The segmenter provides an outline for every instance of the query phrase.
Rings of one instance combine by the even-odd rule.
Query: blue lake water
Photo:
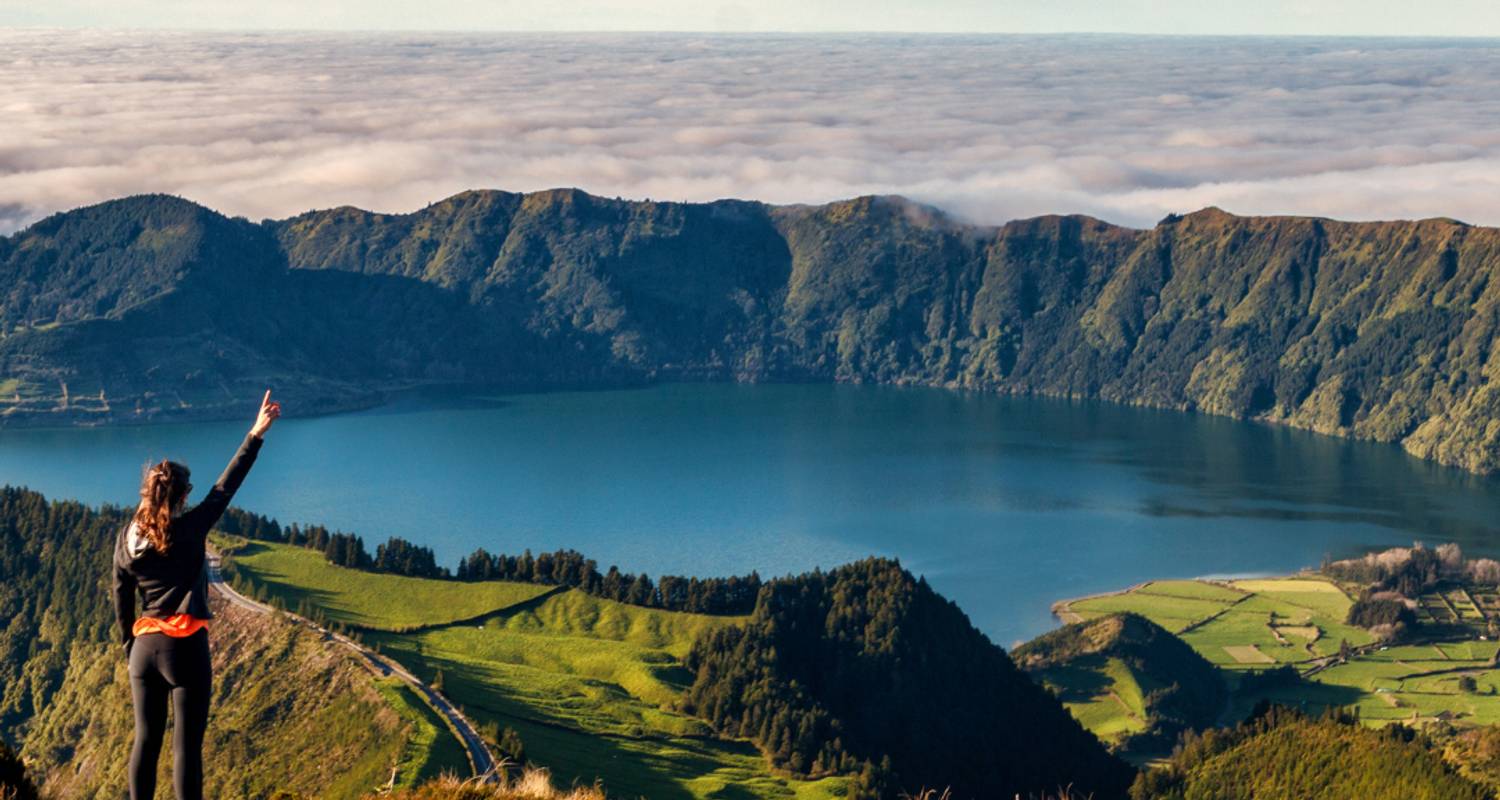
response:
[[[284,521],[314,521],[362,534],[370,548],[392,534],[430,545],[448,566],[480,545],[494,552],[575,548],[607,565],[654,574],[782,574],[874,555],[894,556],[957,602],[996,641],[1006,646],[1055,626],[1048,608],[1056,599],[1118,588],[1149,578],[1285,572],[1374,546],[1452,540],[1474,553],[1500,555],[1500,482],[1415,460],[1393,446],[1343,441],[1287,429],[1210,417],[1088,403],[885,387],[809,385],[669,385],[633,390],[484,396],[472,393],[411,395],[371,412],[279,421],[236,503]],[[0,431],[0,481],[89,502],[131,503],[146,460],[171,457],[192,466],[199,494],[211,483],[249,425],[244,421],[107,428]]]

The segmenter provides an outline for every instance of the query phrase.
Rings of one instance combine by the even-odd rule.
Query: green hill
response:
[[[1044,795],[1068,786],[1082,796],[1120,797],[1135,771],[1112,756],[1044,690],[1034,683],[955,606],[891,560],[871,559],[832,570],[772,581],[764,587],[748,624],[723,628],[697,641],[686,664],[695,674],[684,704],[727,734],[750,737],[780,767],[808,776],[859,770],[861,789],[887,796],[948,787],[958,798]]]
[[[1284,798],[1360,798],[1364,800],[1478,800],[1492,796],[1486,789],[1460,776],[1411,731],[1398,728],[1377,731],[1343,720],[1310,718],[1282,709],[1273,709],[1270,713],[1232,730],[1217,730],[1189,738],[1163,769],[1143,772],[1130,792],[1133,800],[1280,800]]]
[[[1210,727],[1224,710],[1229,695],[1217,669],[1183,641],[1144,617],[1126,612],[1072,624],[1043,635],[1015,649],[1011,655],[1019,667],[1056,692],[1081,723],[1102,738],[1124,745],[1127,750],[1168,750],[1181,731]]]
[[[1273,421],[1327,433],[1400,443],[1417,455],[1487,473],[1500,468],[1500,364],[1490,345],[1500,333],[1500,231],[1445,220],[1357,224],[1310,218],[1241,218],[1213,209],[1168,218],[1151,230],[1125,229],[1084,217],[1045,217],[990,227],[964,225],[901,198],[868,197],[817,206],[777,206],[735,201],[689,204],[620,201],[559,189],[531,194],[468,191],[411,214],[389,215],[342,207],[254,225],[167,196],[133,197],[55,215],[0,243],[0,420],[13,424],[226,415],[252,387],[274,382],[289,404],[309,412],[372,404],[391,388],[438,382],[525,386],[604,386],[673,379],[886,382],[1085,397]]]

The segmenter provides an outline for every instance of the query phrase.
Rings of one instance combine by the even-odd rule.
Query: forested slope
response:
[[[1492,796],[1489,790],[1459,775],[1417,733],[1398,725],[1379,730],[1366,728],[1347,718],[1313,719],[1287,709],[1273,708],[1266,714],[1231,730],[1212,730],[1199,737],[1189,737],[1164,767],[1142,772],[1131,791],[1132,800],[1280,800],[1284,798],[1360,798],[1370,800],[1483,800]]]
[[[1083,796],[1120,797],[1135,771],[1110,755],[1052,696],[1017,669],[1005,652],[973,627],[960,610],[892,560],[870,559],[832,570],[770,581],[762,590],[754,613],[747,625],[721,628],[697,640],[685,665],[695,674],[682,705],[728,735],[752,738],[777,766],[811,776],[844,772],[861,774],[860,796],[890,796],[951,787],[955,798],[1045,795],[1070,785]]]
[[[324,410],[372,403],[390,388],[430,382],[599,387],[662,379],[872,381],[1097,398],[1282,422],[1327,433],[1402,443],[1412,453],[1481,472],[1500,468],[1500,358],[1493,354],[1500,315],[1500,232],[1447,220],[1354,224],[1313,218],[1243,218],[1210,208],[1136,231],[1084,217],[1045,217],[986,227],[964,225],[899,198],[869,197],[812,207],[726,201],[704,204],[630,202],[556,190],[529,194],[466,192],[411,214],[391,215],[341,208],[255,225],[167,196],[134,197],[56,215],[0,242],[0,418],[14,423],[210,416],[230,413],[250,386],[274,381],[296,408]]]

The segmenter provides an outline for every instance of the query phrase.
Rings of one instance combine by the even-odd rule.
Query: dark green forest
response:
[[[870,559],[831,570],[769,581],[762,589],[749,625],[721,629],[697,641],[685,664],[695,675],[682,704],[727,735],[752,738],[776,765],[806,776],[853,772],[862,775],[861,790],[883,797],[949,786],[956,798],[1046,795],[1071,785],[1080,795],[1107,798],[1122,795],[1134,772],[1081,727],[1052,695],[1034,683],[955,606],[891,560]]]
[[[529,194],[465,192],[411,214],[389,215],[342,207],[256,224],[166,196],[137,196],[54,215],[0,243],[0,424],[219,417],[246,413],[237,399],[274,384],[289,407],[307,413],[372,405],[396,389],[435,383],[512,387],[613,386],[668,380],[875,382],[1092,398],[1278,422],[1331,434],[1400,443],[1413,454],[1484,473],[1500,469],[1500,280],[1500,232],[1447,220],[1355,224],[1312,218],[1243,218],[1209,208],[1136,231],[1080,216],[1043,217],[988,227],[965,225],[901,198],[869,197],[817,206],[777,206],[737,201],[691,204],[622,201],[559,190]]]

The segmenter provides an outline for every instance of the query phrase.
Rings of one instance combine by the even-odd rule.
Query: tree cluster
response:
[[[393,537],[383,544],[377,546],[375,557],[370,568],[378,572],[386,572],[425,578],[445,578],[449,576],[448,571],[436,564],[434,553],[430,548],[415,545],[403,539]]]
[[[646,574],[623,573],[615,565],[601,573],[596,562],[573,550],[562,550],[534,555],[528,549],[519,556],[494,555],[481,548],[460,561],[456,575],[459,580],[507,580],[573,587],[602,598],[641,606],[694,613],[726,615],[747,614],[753,609],[762,581],[758,574],[706,579],[668,575],[655,582]]]
[[[527,765],[527,760],[524,745],[519,733],[509,726],[502,727],[493,719],[479,725],[478,733],[503,762],[502,766],[507,773],[518,773]]]
[[[252,539],[296,545],[322,552],[330,563],[343,567],[419,577],[447,578],[447,570],[438,566],[432,549],[393,536],[377,547],[375,556],[371,557],[362,537],[352,533],[331,530],[324,526],[315,524],[281,526],[276,520],[238,508],[229,508],[217,528],[223,532]]]
[[[1492,586],[1500,584],[1500,562],[1488,558],[1466,559],[1457,544],[1447,543],[1430,549],[1419,542],[1410,547],[1399,547],[1368,554],[1359,558],[1325,562],[1321,570],[1334,579],[1366,585],[1373,591],[1391,591],[1407,597],[1415,597],[1445,582]]]
[[[1388,625],[1397,630],[1417,624],[1415,612],[1404,601],[1394,598],[1380,598],[1366,591],[1349,609],[1346,621],[1350,624],[1367,629],[1382,625]]]

